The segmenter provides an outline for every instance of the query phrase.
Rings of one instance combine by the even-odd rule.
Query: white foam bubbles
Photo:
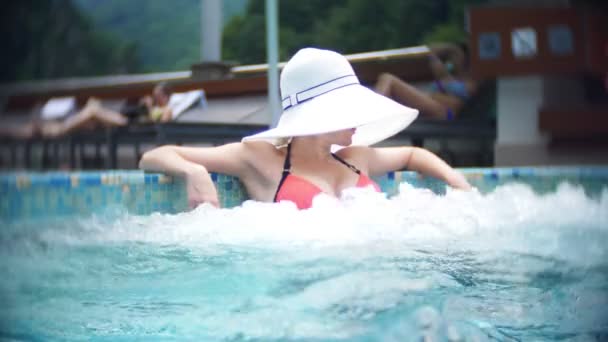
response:
[[[206,204],[185,213],[136,216],[123,213],[117,217],[94,217],[66,223],[74,227],[46,230],[41,240],[53,240],[51,252],[42,251],[27,265],[18,258],[12,264],[17,275],[36,285],[46,277],[52,285],[74,289],[74,295],[104,290],[91,300],[99,307],[112,309],[100,316],[88,307],[72,319],[105,326],[94,317],[121,317],[107,326],[120,332],[119,322],[132,322],[128,329],[149,329],[161,324],[175,327],[176,334],[197,334],[202,326],[222,339],[238,336],[263,340],[297,338],[344,339],[369,333],[386,337],[387,327],[379,323],[386,314],[396,323],[387,329],[398,341],[414,333],[426,336],[464,337],[492,331],[491,324],[504,327],[563,324],[561,313],[564,307],[579,309],[579,297],[593,303],[605,304],[604,297],[577,294],[595,286],[604,289],[608,212],[608,190],[590,199],[580,187],[562,183],[554,193],[540,195],[524,184],[506,184],[487,194],[448,189],[444,196],[403,183],[397,196],[390,198],[367,189],[348,189],[340,199],[320,195],[311,209],[299,211],[292,202],[266,203],[248,201],[233,209],[219,209]],[[107,305],[106,298],[148,309],[144,320],[133,323],[133,313],[122,306]],[[564,300],[562,291],[551,297],[547,289],[565,284],[573,287],[572,295]],[[72,286],[76,277],[56,280],[58,273],[78,275],[78,287]],[[601,305],[586,307],[590,317],[601,311]],[[586,329],[575,310],[568,318]],[[167,312],[165,303],[187,303]],[[530,309],[529,302],[541,303]]]
[[[247,201],[237,208],[218,209],[209,205],[202,205],[192,211],[176,214],[154,214],[147,216],[124,215],[112,222],[102,219],[90,219],[81,221],[84,231],[80,234],[69,233],[70,240],[107,242],[138,241],[159,244],[175,244],[207,249],[225,245],[286,250],[297,248],[310,248],[325,249],[333,247],[373,246],[383,242],[388,250],[391,245],[429,248],[476,249],[514,249],[521,252],[545,250],[549,254],[562,247],[562,236],[576,234],[593,249],[593,241],[586,241],[584,235],[590,233],[589,240],[599,232],[605,237],[608,232],[608,190],[604,190],[597,198],[589,198],[581,187],[563,183],[554,193],[539,195],[527,185],[517,183],[501,186],[489,194],[483,194],[475,190],[467,192],[448,188],[445,195],[437,195],[429,190],[415,188],[405,183],[400,186],[399,194],[391,198],[368,189],[346,190],[340,199],[325,195],[316,196],[312,209],[298,210],[292,202],[266,203]]]

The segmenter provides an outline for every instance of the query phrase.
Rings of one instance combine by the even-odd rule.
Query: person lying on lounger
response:
[[[90,98],[81,110],[75,110],[76,100],[74,97],[52,98],[44,105],[40,114],[25,124],[9,127],[5,130],[0,130],[0,135],[2,136],[20,139],[25,139],[37,136],[52,138],[66,135],[84,129],[93,129],[101,126],[110,127],[127,125],[127,118],[122,114],[116,111],[103,107],[99,99],[94,98]]]
[[[477,90],[477,82],[470,77],[465,69],[465,53],[463,49],[455,45],[447,44],[430,46],[431,52],[429,56],[430,67],[435,79],[429,92],[423,91],[390,73],[382,73],[379,77],[375,86],[377,92],[403,104],[420,110],[421,115],[432,118],[446,120],[451,120],[457,117],[465,103]],[[438,55],[440,51],[446,51],[448,55],[444,62]]]
[[[45,137],[51,138],[65,135],[82,130],[91,130],[103,127],[115,127],[127,125],[128,120],[124,115],[116,111],[103,107],[99,99],[93,98],[89,98],[85,106],[80,110],[63,118],[55,120],[43,120],[38,122],[40,134]]]
[[[100,101],[94,98],[90,98],[83,109],[58,122],[53,121],[45,122],[41,127],[42,136],[53,137],[69,134],[82,129],[90,130],[102,127],[114,127],[125,126],[129,121],[127,116],[123,113],[106,108],[102,106]],[[145,109],[146,116],[149,121],[156,122],[167,122],[172,120],[173,116],[172,108],[169,105],[169,100],[172,94],[172,90],[166,82],[161,82],[154,87],[152,94],[144,97],[139,101]]]
[[[177,114],[195,103],[193,96],[203,92],[199,90],[185,93],[189,95],[185,99],[186,103],[177,99],[171,106],[170,101],[172,93],[171,88],[163,81],[154,87],[152,95],[143,97],[135,107],[125,107],[120,112],[103,106],[101,100],[94,98],[90,98],[81,110],[76,110],[76,101],[75,97],[56,98],[49,100],[43,108],[40,116],[26,124],[0,129],[0,136],[22,139],[37,136],[52,138],[63,136],[82,130],[91,130],[99,128],[124,126],[133,121],[146,122],[167,122],[173,120]]]

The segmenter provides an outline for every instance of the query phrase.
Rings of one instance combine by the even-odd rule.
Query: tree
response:
[[[107,33],[97,31],[89,18],[80,13],[70,0],[23,0],[21,1],[10,1],[4,5],[2,20],[0,24],[6,37],[0,62],[3,66],[0,76],[2,82],[82,76],[102,75],[116,73],[127,73],[137,71],[138,61],[136,56],[137,48],[134,43],[126,41]]]
[[[336,50],[345,53],[352,53],[417,45],[433,41],[459,42],[466,38],[464,27],[464,10],[468,5],[486,2],[486,0],[386,0],[380,1],[358,0],[281,0],[279,4],[279,56],[284,61],[297,50],[306,46],[314,46]],[[243,63],[261,63],[265,62],[265,37],[264,0],[251,0],[244,15],[235,17],[226,25],[224,33],[224,55]]]
[[[334,10],[329,21],[321,26],[317,26],[317,36],[322,45],[331,47],[344,53],[351,53],[408,46],[419,44],[421,36],[435,25],[443,20],[447,0],[435,1],[417,1],[387,0],[380,2],[372,2],[364,0],[349,0],[346,5]]]
[[[303,46],[315,45],[316,41],[314,27],[327,19],[333,8],[344,4],[347,0],[310,0],[304,1],[284,0],[278,2],[279,18],[279,56],[283,60]],[[266,39],[265,4],[264,0],[250,0],[244,14],[232,17],[224,27],[223,38],[223,56],[227,59],[232,59],[244,64],[262,63],[266,62]]]

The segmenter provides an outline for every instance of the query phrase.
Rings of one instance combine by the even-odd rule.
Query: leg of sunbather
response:
[[[432,99],[441,104],[447,108],[451,108],[453,112],[457,115],[463,107],[464,103],[461,99],[455,96],[443,93],[434,93],[428,94]]]
[[[37,127],[35,122],[31,121],[32,122],[28,122],[21,124],[8,124],[0,126],[0,137],[5,137],[15,139],[26,139],[31,138],[36,135]]]
[[[388,73],[384,73],[379,76],[376,86],[376,92],[391,98],[403,104],[420,110],[423,114],[440,119],[447,119],[448,107],[436,101],[428,94],[403,81],[394,75]]]
[[[54,138],[59,136],[63,134],[63,131],[64,123],[60,121],[50,120],[48,121],[44,121],[39,124],[39,128],[40,134],[44,137],[50,138]]]
[[[103,108],[97,99],[90,99],[81,111],[69,117],[63,122],[63,126],[58,134],[68,134],[83,129],[93,129],[100,126],[107,127],[123,126],[127,124],[128,120],[125,116],[120,113]]]
[[[128,123],[128,118],[122,114],[118,112],[104,108],[100,108],[93,112],[93,116],[97,122],[106,127],[110,127],[123,126]]]

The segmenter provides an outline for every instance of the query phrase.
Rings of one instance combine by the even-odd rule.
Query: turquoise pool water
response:
[[[487,341],[602,341],[608,339],[608,168],[512,169],[463,170],[480,191],[468,193],[446,190],[440,183],[419,179],[410,173],[394,174],[380,181],[391,197],[362,190],[347,192],[341,200],[320,196],[311,210],[298,211],[289,203],[269,204],[246,201],[221,210],[205,206],[184,213],[181,185],[154,175],[126,172],[91,174],[0,174],[2,227],[0,234],[0,340],[62,340],[331,341]],[[236,182],[216,176],[225,203],[241,193]]]

